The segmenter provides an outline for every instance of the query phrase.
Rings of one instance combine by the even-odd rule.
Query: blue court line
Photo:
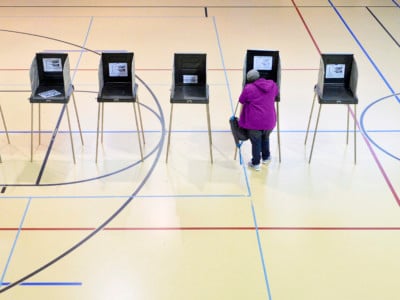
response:
[[[93,17],[90,18],[90,19],[88,28],[82,46],[80,46],[80,50],[83,50],[85,49],[92,26],[93,22]],[[84,52],[82,51],[81,51],[79,57],[75,66],[75,70],[74,71],[71,80],[73,82],[77,72],[79,66]]]
[[[226,66],[224,60],[224,58],[219,35],[217,26],[215,16],[212,17],[213,21],[214,27],[217,40],[218,47],[220,55],[221,61],[227,88],[228,92],[229,99],[231,107],[232,114],[234,113],[234,109],[233,104],[231,91],[230,87],[229,82]]]
[[[218,46],[219,51],[223,70],[226,84],[228,93],[228,96],[231,108],[232,116],[235,112],[234,108],[232,95],[228,77],[227,70],[225,63],[221,44],[217,25],[215,16],[212,17],[212,18]],[[251,190],[246,170],[245,166],[242,163],[241,148],[240,150],[240,146],[237,150],[238,150],[240,163],[243,167],[245,178],[245,180],[249,197],[251,194]],[[228,123],[228,119],[227,117],[227,121]]]
[[[49,281],[51,282],[23,282],[18,285],[20,286],[81,286],[83,285],[82,282],[53,282]],[[3,282],[0,286],[7,286],[11,284],[10,282]]]
[[[381,78],[389,90],[390,90],[391,94],[396,94],[395,90],[392,87],[383,74],[369,54],[364,47],[360,41],[352,30],[338,10],[332,2],[331,0],[327,0],[336,13],[337,15],[340,19],[355,41],[358,45],[364,54],[370,62]],[[400,99],[397,95],[396,98],[397,100],[400,104]]]
[[[269,300],[272,300],[272,297],[269,283],[267,271],[262,247],[261,240],[258,227],[257,220],[255,212],[254,204],[252,200],[251,201],[251,206],[253,218],[254,225],[257,238],[258,247],[261,259],[261,262],[263,270],[264,277],[266,284],[267,289],[268,297]]]
[[[13,255],[14,253],[18,238],[19,238],[25,219],[31,203],[31,198],[28,198],[28,201],[21,219],[18,229],[17,233],[12,246],[5,266],[1,277],[0,280],[0,286],[3,285],[4,279],[6,275],[8,269]]]
[[[396,6],[400,8],[400,3],[398,1],[394,0],[391,1],[396,5]]]

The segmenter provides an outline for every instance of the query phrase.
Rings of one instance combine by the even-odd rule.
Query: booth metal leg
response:
[[[3,123],[3,124],[5,131],[8,142],[8,144],[10,144],[10,140],[9,136],[8,131],[5,120],[2,108],[1,109],[1,104],[0,106],[0,110],[1,116]],[[0,163],[2,163],[2,160],[0,155]]]
[[[79,130],[80,134],[80,137],[82,145],[84,145],[83,136],[81,128],[80,121],[78,114],[76,102],[75,97],[73,92],[72,95],[73,101],[75,113],[77,120]]]
[[[98,152],[99,136],[100,123],[101,109],[102,103],[98,103],[98,114],[97,123],[96,140],[96,152],[95,161],[97,164],[98,158]]]
[[[69,115],[68,104],[65,104],[66,108],[67,118],[69,130],[71,146],[72,153],[73,159],[74,164],[76,164],[76,161],[74,147],[73,139],[71,127],[70,117]]]
[[[280,137],[280,124],[279,119],[280,121],[279,114],[279,102],[276,102],[277,112],[277,135],[278,145],[279,159],[279,163],[281,163],[281,154]]]
[[[318,126],[321,110],[322,105],[320,104],[318,112],[318,114],[316,122],[315,130],[314,132],[312,144],[309,158],[309,164],[311,161],[312,156],[315,140]]]
[[[103,143],[103,139],[104,125],[104,102],[102,102],[101,105],[101,143]]]
[[[139,145],[141,158],[141,161],[143,161],[143,152],[141,138],[141,134],[139,128],[138,116],[137,115],[135,103],[133,103],[134,114],[135,116],[135,120],[137,131]]]
[[[170,145],[171,130],[172,126],[173,107],[173,103],[171,103],[170,116],[169,126],[168,135],[167,143],[166,156],[166,163],[168,163],[168,157]]]
[[[356,165],[356,160],[357,160],[356,155],[356,151],[357,145],[356,140],[357,120],[357,116],[356,107],[356,103],[354,106],[354,162]]]
[[[312,105],[309,117],[309,121],[308,122],[306,134],[304,144],[306,145],[308,137],[311,121],[314,108],[315,104],[316,96],[318,94],[314,93],[313,102],[312,100]]]
[[[70,137],[71,146],[72,150],[72,153],[74,164],[76,164],[76,161],[74,147],[72,134],[71,125],[68,107],[68,104],[63,104],[67,106],[66,107],[67,119]],[[31,103],[31,131],[30,136],[31,134],[31,139],[30,145],[31,143],[30,156],[30,161],[33,162],[33,137],[34,117],[34,105],[35,104]],[[41,142],[41,105],[42,104],[38,103],[38,124],[39,128],[38,130],[39,142],[39,146]]]
[[[211,127],[210,116],[209,105],[207,102],[206,106],[207,116],[208,129],[209,141],[209,147],[211,163],[213,163],[213,159],[212,146],[212,142]]]
[[[141,111],[139,99],[139,97],[137,97],[138,111],[140,126],[141,131],[142,135],[143,146],[145,143],[145,139],[143,125]]]
[[[1,104],[0,107],[0,112],[2,120],[6,135],[8,143],[9,144],[10,144],[10,140],[8,131],[5,119],[2,108],[1,109]]]
[[[357,145],[356,139],[357,129],[357,120],[356,103],[354,106],[354,127],[353,131],[354,135],[354,164],[356,164],[357,159],[356,155]],[[347,122],[347,127],[346,144],[348,145],[349,140],[349,136],[350,126],[349,127],[350,121],[350,105],[348,105]]]
[[[33,159],[33,114],[34,116],[33,111],[33,104],[31,104],[31,143],[30,160],[32,163]]]
[[[38,143],[40,146],[41,142],[41,105],[39,102],[38,107]]]
[[[347,123],[346,138],[346,145],[348,145],[349,139],[349,130],[350,114],[350,105],[347,105]]]
[[[238,147],[236,145],[235,147],[234,160],[236,160],[238,151]],[[237,110],[239,106],[239,101],[238,101],[235,108],[234,115],[235,116],[236,116]]]
[[[101,143],[103,143],[104,123],[104,102],[102,102],[98,104],[98,114],[97,121],[96,142],[96,152],[95,161],[97,164],[98,160],[98,156],[99,140],[99,135],[101,135]],[[143,161],[144,157],[143,156],[143,150],[141,138],[140,136],[141,134],[139,129],[138,116],[136,109],[135,103],[133,103],[134,115],[138,137],[140,152],[141,157],[141,161]]]

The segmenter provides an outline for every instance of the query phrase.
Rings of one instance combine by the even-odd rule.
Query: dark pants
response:
[[[272,131],[273,130],[248,130],[249,136],[252,146],[252,165],[256,165],[260,164],[261,157],[265,161],[266,160],[270,158],[269,136]]]

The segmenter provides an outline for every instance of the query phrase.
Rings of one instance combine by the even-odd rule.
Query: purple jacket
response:
[[[248,129],[259,130],[271,130],[275,127],[276,123],[275,99],[279,92],[277,84],[271,80],[267,80],[263,78],[260,78],[254,82],[246,84],[239,98],[239,102],[243,105],[239,120],[240,127]]]

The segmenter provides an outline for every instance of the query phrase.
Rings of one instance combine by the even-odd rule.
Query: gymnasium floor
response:
[[[244,1],[212,0],[181,1],[75,0],[52,1],[2,0],[0,4],[0,103],[9,133],[10,143],[0,122],[0,299],[97,299],[179,300],[184,299],[353,300],[400,299],[399,279],[400,269],[400,141],[400,2],[396,0],[263,0]],[[280,115],[280,163],[277,130],[271,136],[272,162],[257,173],[234,159],[234,145],[228,122],[241,90],[244,57],[247,49],[279,49],[282,68]],[[41,144],[38,140],[38,105],[34,105],[34,142],[32,163],[30,159],[31,115],[29,69],[35,52],[68,52],[78,111],[84,142],[82,146],[73,106],[69,103],[76,159],[73,163],[65,111],[60,104],[41,105]],[[145,140],[144,159],[141,163],[132,104],[105,104],[104,137],[95,163],[99,52],[107,50],[134,51]],[[311,137],[304,143],[319,67],[320,53],[353,53],[358,65],[358,106],[323,105],[312,158],[309,164]],[[168,162],[166,164],[166,144],[170,114],[169,92],[171,85],[174,52],[206,52],[210,93],[213,164],[210,160],[205,105],[175,105]],[[346,119],[349,108],[351,129],[356,116],[357,132],[356,163],[352,130],[346,145]],[[247,141],[240,150],[245,164],[250,158],[250,145]],[[315,114],[310,135],[314,132]]]

